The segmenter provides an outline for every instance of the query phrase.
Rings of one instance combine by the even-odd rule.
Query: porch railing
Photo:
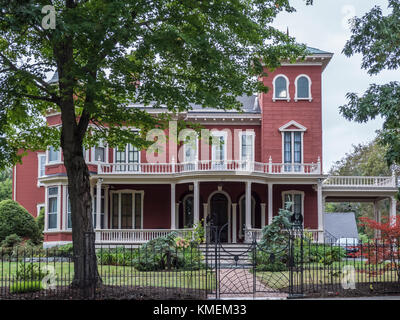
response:
[[[274,163],[271,161],[267,163],[256,162],[245,160],[228,160],[224,161],[200,160],[200,161],[177,163],[122,163],[100,164],[98,166],[98,173],[105,174],[135,174],[139,175],[148,174],[171,174],[193,172],[220,172],[224,171],[231,172],[250,172],[270,174],[285,174],[289,175],[298,174],[321,174],[321,167],[320,162],[308,164],[296,164]]]
[[[331,176],[324,180],[323,185],[327,187],[360,187],[381,188],[383,187],[396,188],[396,176],[374,176],[376,177],[370,176]]]
[[[319,242],[323,241],[324,237],[324,232],[323,230],[311,229],[304,229],[302,233],[303,233],[303,237],[307,236],[307,237],[311,238],[312,242]],[[247,230],[248,236],[252,239],[256,238],[256,241],[260,241],[262,237],[262,230],[260,229],[253,228]],[[300,237],[301,233],[301,231],[295,232],[297,231],[291,231],[295,238],[296,237]]]
[[[140,244],[161,237],[165,236],[173,232],[177,233],[178,237],[186,237],[190,236],[193,229],[179,229],[175,230],[169,229],[101,229],[99,230],[95,230],[96,234],[96,244]]]

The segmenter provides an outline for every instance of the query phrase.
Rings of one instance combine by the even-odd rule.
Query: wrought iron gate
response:
[[[285,240],[278,244],[271,245],[261,242],[257,242],[255,236],[245,243],[229,244],[221,241],[221,236],[228,228],[228,223],[221,227],[213,225],[211,220],[207,226],[206,235],[207,240],[206,249],[206,262],[209,270],[214,275],[212,279],[213,283],[209,285],[209,297],[218,299],[222,298],[245,297],[253,298],[286,297],[302,293],[302,248],[297,245],[295,249],[294,242],[300,233],[301,237],[303,233],[289,231],[285,231]]]

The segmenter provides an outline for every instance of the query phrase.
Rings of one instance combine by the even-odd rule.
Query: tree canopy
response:
[[[213,1],[139,0],[53,0],[47,17],[42,12],[49,0],[14,1],[0,0],[0,105],[3,109],[0,113],[0,167],[20,159],[17,149],[34,150],[45,149],[48,145],[61,146],[68,179],[68,192],[71,204],[72,235],[74,246],[74,285],[82,287],[100,282],[94,251],[92,213],[89,172],[83,156],[83,147],[96,144],[100,139],[111,147],[129,144],[139,148],[149,146],[145,133],[156,127],[164,127],[169,117],[191,108],[191,104],[222,109],[237,109],[241,106],[235,97],[268,91],[259,78],[267,71],[278,67],[282,60],[294,61],[305,54],[305,46],[297,45],[295,40],[271,25],[275,17],[282,11],[294,12],[289,0],[217,0]],[[50,109],[61,113],[62,127],[47,126],[44,116]],[[159,117],[131,105],[148,105],[151,101],[155,108],[163,106],[166,112]],[[45,80],[51,71],[57,71],[58,79],[54,85]],[[139,134],[131,130],[132,126],[139,130]]]
[[[92,132],[84,137],[92,144],[101,139],[112,145],[130,143],[139,147],[147,146],[143,135],[139,136],[122,128],[123,124],[141,129],[143,133],[164,122],[138,109],[128,107],[131,103],[144,104],[154,102],[156,108],[162,105],[172,112],[187,110],[192,103],[219,108],[239,108],[236,96],[268,90],[257,79],[263,72],[262,63],[272,69],[278,66],[282,59],[295,59],[303,54],[305,48],[296,45],[294,40],[270,25],[274,18],[281,11],[295,11],[287,0],[253,1],[147,1],[141,0],[53,1],[56,11],[55,29],[44,30],[40,23],[44,16],[40,10],[49,1],[32,1],[24,2],[0,0],[0,104],[3,108],[0,114],[1,127],[0,134],[0,163],[4,165],[17,160],[16,153],[19,148],[34,150],[42,149],[50,144],[57,146],[60,142],[60,128],[48,128],[42,115],[50,108],[58,111],[67,98],[73,108],[64,108],[63,121],[80,118],[73,124],[81,133]],[[46,80],[50,71],[58,71],[59,85],[50,85]],[[96,130],[86,129],[90,121]]]
[[[390,11],[389,15],[384,15],[380,7],[376,6],[362,17],[358,17],[354,18],[351,30],[352,34],[343,51],[346,56],[351,56],[355,54],[362,54],[362,68],[368,71],[369,75],[375,75],[384,70],[397,70],[400,66],[400,2],[397,0],[388,0],[388,4]],[[341,114],[347,119],[362,123],[380,116],[385,120],[381,131],[379,140],[382,145],[387,146],[385,158],[389,164],[400,163],[400,82],[394,81],[383,85],[371,84],[365,93],[360,96],[355,93],[347,93],[348,104],[340,107]]]

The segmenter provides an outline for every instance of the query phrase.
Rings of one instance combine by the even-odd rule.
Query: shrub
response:
[[[203,259],[204,259],[195,241],[189,241],[186,239],[178,238],[176,233],[172,232],[166,236],[151,240],[145,244],[137,251],[137,255],[132,260],[134,267],[140,271],[156,271],[176,269],[183,270],[197,270],[204,267]]]
[[[47,255],[53,257],[63,257],[72,258],[73,256],[73,244],[71,243],[72,244],[68,244],[57,246],[47,249]]]
[[[13,293],[19,293],[34,292],[39,291],[43,289],[43,286],[41,281],[21,281],[19,282],[13,283],[10,287],[10,292]]]
[[[25,237],[29,238],[33,240],[37,240],[38,236],[38,227],[33,217],[29,213],[26,209],[21,206],[16,202],[11,200],[5,200],[0,203],[0,240],[4,240],[8,235],[16,234],[21,237]]]
[[[1,243],[1,247],[6,248],[11,248],[21,243],[22,241],[21,237],[20,237],[16,234],[10,234],[12,235],[8,235]]]
[[[20,263],[16,271],[16,278],[19,280],[41,280],[49,273],[39,268],[39,264],[29,263]]]
[[[110,249],[103,249],[99,250],[96,254],[97,254],[98,263],[104,265],[127,266],[131,266],[135,257],[137,257],[137,249],[126,249],[122,247]]]

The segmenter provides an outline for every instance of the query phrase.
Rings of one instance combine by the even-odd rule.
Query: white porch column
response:
[[[381,214],[379,206],[379,201],[377,200],[373,202],[374,206],[374,215],[375,221],[380,223],[381,221]],[[380,238],[380,232],[379,230],[375,230],[375,238]]]
[[[391,196],[390,201],[390,220],[392,225],[396,224],[396,206],[397,202],[395,196]]]
[[[273,185],[274,184],[270,183],[268,185],[268,224],[270,224],[272,223],[273,215]]]
[[[322,189],[322,180],[320,179],[318,180],[317,189],[317,197],[318,217],[318,230],[321,232],[318,232],[318,240],[319,242],[323,242],[324,238],[324,235],[322,231],[324,230],[324,215]]]
[[[232,243],[237,243],[237,205],[236,203],[232,203]]]
[[[245,226],[246,232],[245,237],[246,241],[252,241],[251,236],[252,235],[248,233],[248,230],[252,228],[251,221],[251,182],[247,181],[246,183],[245,198]]]
[[[198,181],[194,181],[194,186],[193,190],[194,194],[194,224],[198,223],[199,221],[199,183]]]
[[[265,225],[266,221],[265,217],[266,211],[266,205],[265,203],[261,203],[261,227],[262,229]]]
[[[175,183],[171,183],[171,194],[170,192],[171,198],[170,202],[171,210],[170,214],[171,224],[170,229],[176,229],[176,206],[175,197],[176,199],[175,192]]]
[[[207,223],[208,211],[208,203],[203,203],[203,209],[204,222],[203,225],[205,230],[206,228]]]

